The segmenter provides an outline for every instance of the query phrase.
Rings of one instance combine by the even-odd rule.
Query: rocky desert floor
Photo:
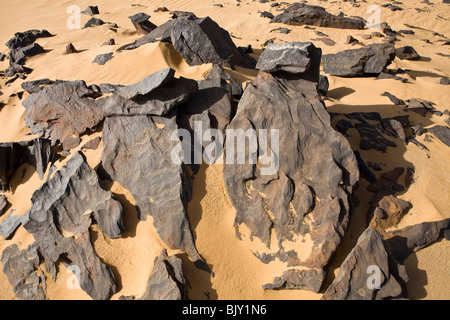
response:
[[[291,5],[296,1],[168,0],[98,1],[0,0],[2,27],[0,43],[0,145],[0,177],[2,188],[0,223],[2,262],[0,274],[0,299],[229,299],[234,300],[389,299],[450,299],[450,209],[450,84],[450,5],[441,0],[365,1],[303,1],[296,12]],[[262,176],[260,165],[176,164],[170,161],[172,132],[180,127],[192,133],[194,120],[216,129],[280,129],[280,170],[269,178]],[[323,7],[333,18],[315,16],[308,25],[294,22],[303,5]],[[382,272],[380,288],[367,288],[368,268],[376,264]],[[38,36],[24,44],[12,41],[16,32],[40,31]],[[99,14],[75,13],[97,5]],[[210,17],[213,23],[198,28],[203,17]],[[286,46],[282,43],[312,42],[313,44]],[[91,18],[103,21],[84,27]],[[214,58],[229,49],[233,54]],[[379,12],[379,25],[369,25],[373,22]],[[208,52],[210,43],[221,43]],[[67,53],[69,42],[75,50]]]

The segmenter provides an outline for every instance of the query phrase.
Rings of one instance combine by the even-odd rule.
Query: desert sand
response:
[[[276,36],[275,42],[294,41],[309,41],[318,37],[313,30],[298,26],[289,26],[289,35],[270,31],[282,25],[269,23],[258,11],[278,12],[269,3],[242,0],[239,7],[236,1],[188,0],[79,1],[22,0],[10,1],[0,0],[2,27],[0,38],[0,52],[8,52],[5,44],[16,32],[32,29],[46,29],[55,36],[36,40],[48,52],[27,59],[27,66],[33,70],[25,81],[40,79],[83,80],[88,84],[110,83],[128,85],[166,67],[176,69],[176,76],[201,80],[214,65],[189,66],[169,44],[156,42],[133,50],[116,52],[119,48],[140,38],[127,16],[146,11],[154,24],[159,25],[170,19],[170,12],[152,12],[162,5],[171,10],[192,11],[199,17],[209,16],[232,35],[236,46],[252,46],[258,59],[264,42]],[[182,253],[168,249],[169,255],[177,255],[182,259],[186,277],[189,281],[188,294],[191,299],[320,299],[322,295],[300,290],[264,291],[261,285],[269,282],[286,267],[278,261],[263,265],[250,250],[248,237],[240,241],[236,236],[233,224],[235,212],[228,198],[223,182],[223,166],[216,165],[202,165],[193,182],[193,198],[189,204],[188,213],[197,249],[214,273],[214,277],[198,268]],[[395,59],[390,68],[409,69],[403,76],[408,79],[408,83],[392,80],[377,80],[373,78],[344,78],[329,76],[330,88],[325,103],[329,112],[377,111],[384,117],[404,114],[402,108],[396,107],[382,94],[387,91],[402,99],[419,98],[435,102],[436,109],[442,112],[450,108],[450,87],[439,84],[440,77],[450,76],[449,58],[435,53],[450,54],[450,46],[444,46],[432,32],[450,36],[450,5],[435,0],[433,5],[427,5],[418,0],[404,0],[404,10],[393,12],[387,8],[381,8],[381,20],[387,22],[394,30],[405,29],[404,22],[423,29],[414,29],[415,34],[401,36],[395,46],[412,45],[424,59],[417,61]],[[125,208],[125,234],[121,239],[111,240],[94,224],[91,228],[91,237],[96,253],[112,270],[117,279],[119,290],[112,298],[131,295],[143,295],[155,259],[166,245],[159,237],[150,217],[139,222],[131,193],[117,183],[103,181],[102,186],[115,194]],[[383,170],[411,166],[415,168],[415,182],[398,196],[414,205],[397,227],[450,218],[448,206],[450,199],[450,148],[434,138],[427,146],[429,151],[422,150],[412,143],[389,149],[387,153],[362,151],[364,159],[385,164]],[[412,299],[450,299],[450,242],[443,240],[409,257],[405,263],[410,279],[407,286]],[[21,78],[6,86],[1,78],[0,101],[5,105],[0,112],[0,142],[13,142],[33,139],[24,123],[25,109],[21,104],[29,94],[25,92],[21,100],[14,93],[21,91]],[[344,259],[366,227],[366,215],[372,195],[364,190],[368,183],[361,179],[356,195],[360,202],[352,216],[349,229],[331,264],[326,283],[331,283]],[[42,181],[30,165],[17,170],[12,183],[17,186],[14,194],[4,193],[12,207],[0,218],[0,222],[14,209],[14,215],[24,215],[31,207],[30,195],[44,183],[47,173]],[[66,10],[74,3],[83,10],[89,5],[97,5],[101,11],[97,18],[116,23],[119,27],[117,32],[110,31],[107,25],[70,31],[65,24],[69,16]],[[56,283],[47,277],[47,294],[50,299],[91,299],[82,289],[68,289],[67,283],[73,280],[71,273],[61,263]],[[316,27],[315,31],[325,32],[336,44],[331,46],[312,40],[326,54],[356,47],[345,43],[347,35],[352,35],[366,44],[375,43],[378,39],[364,40],[358,35],[369,34],[375,30],[344,30]],[[324,6],[331,13],[345,12],[349,16],[369,17],[366,8],[377,1],[357,2],[361,5],[354,8],[350,2],[309,0],[308,4]],[[35,240],[21,225],[10,241],[0,238],[0,251],[15,242],[22,249]],[[410,115],[411,121],[426,128],[436,124],[443,125],[445,117]],[[238,67],[234,70],[227,70],[235,80],[244,83],[253,79],[258,72]],[[0,299],[17,299],[6,276],[0,271]],[[91,167],[96,168],[100,163],[102,143],[96,150],[83,150]],[[114,51],[114,58],[103,66],[91,63],[98,54]],[[353,150],[358,150],[358,131],[351,128],[347,133]],[[71,155],[80,150],[84,143],[102,134],[100,130],[84,137],[79,147],[70,151]],[[70,41],[80,53],[67,55],[64,48]],[[99,46],[110,38],[115,38],[115,46]],[[0,70],[8,69],[8,59],[0,63]],[[55,162],[60,169],[70,157]],[[81,21],[82,26],[90,17],[82,14]],[[422,42],[425,37],[432,43]],[[219,2],[223,7],[212,6]],[[419,13],[415,8],[425,9]],[[417,139],[423,143],[423,136]]]

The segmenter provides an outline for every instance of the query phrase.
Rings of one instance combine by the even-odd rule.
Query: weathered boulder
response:
[[[103,148],[101,168],[100,172],[113,181],[116,181],[129,190],[135,199],[140,220],[145,220],[147,215],[152,215],[154,225],[160,237],[170,248],[185,251],[193,261],[201,260],[195,246],[186,211],[187,205],[191,195],[191,187],[183,163],[175,164],[171,158],[171,152],[181,141],[171,141],[171,137],[178,128],[174,117],[170,118],[143,116],[135,116],[131,117],[106,117],[103,127]]]
[[[271,20],[271,23],[282,23],[290,25],[312,25],[321,27],[325,27],[347,29],[362,29],[366,26],[363,20],[353,19],[333,15],[327,12],[323,7],[308,5],[301,3],[294,3],[286,9],[282,13]]]
[[[420,59],[420,56],[414,48],[410,46],[405,46],[396,49],[396,55],[399,59],[404,60],[416,60]]]
[[[356,245],[343,262],[335,279],[325,292],[322,299],[327,300],[364,300],[399,299],[408,298],[406,284],[409,279],[403,264],[409,255],[444,238],[450,239],[450,219],[440,221],[424,223],[389,232],[384,232],[383,237],[379,231],[369,228],[362,234]]]
[[[237,113],[227,128],[225,151],[224,180],[226,189],[231,202],[236,211],[235,225],[237,236],[241,237],[243,224],[249,229],[251,239],[258,238],[268,247],[262,252],[252,248],[255,255],[266,263],[278,259],[286,263],[289,269],[281,278],[275,278],[274,283],[265,285],[266,289],[300,288],[319,292],[325,274],[324,267],[328,264],[349,223],[351,191],[359,178],[357,163],[348,141],[331,127],[330,118],[318,93],[319,70],[321,50],[316,48],[314,54],[310,55],[311,61],[309,69],[303,74],[277,73],[273,75],[262,72],[247,87],[239,103]],[[253,143],[245,144],[246,139],[239,139],[239,132],[246,133]]]
[[[79,270],[79,283],[82,289],[94,299],[108,299],[117,291],[114,276],[108,266],[103,263],[96,254],[91,244],[89,230],[93,218],[109,238],[118,238],[124,230],[122,223],[122,207],[119,202],[112,197],[112,193],[101,188],[97,174],[89,167],[83,154],[79,152],[74,155],[61,170],[57,171],[52,178],[32,195],[32,206],[29,212],[29,220],[24,225],[25,229],[32,234],[40,251],[45,259],[45,266],[48,273],[54,278],[56,277],[56,262],[60,261]]]
[[[200,65],[206,63],[212,63],[227,67],[233,68],[237,66],[248,68],[254,68],[256,63],[254,59],[247,55],[240,52],[233,42],[229,33],[221,27],[209,17],[203,18],[198,18],[191,16],[182,16],[173,21],[171,32],[171,41],[175,48],[186,61],[190,65]]]
[[[335,76],[343,76],[347,77],[379,75],[395,58],[395,49],[393,45],[388,43],[383,43],[379,44],[373,44],[362,48],[346,50],[333,54],[323,55],[323,67],[325,72]]]
[[[3,270],[13,288],[13,290],[17,297],[22,300],[47,300],[45,277],[43,272],[40,268],[41,258],[38,252],[38,248],[36,243],[32,243],[28,248],[21,250],[14,244],[4,249],[1,259]]]

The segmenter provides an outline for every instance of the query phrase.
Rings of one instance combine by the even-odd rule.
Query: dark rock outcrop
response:
[[[321,27],[325,27],[347,29],[362,29],[366,26],[362,20],[347,18],[330,14],[322,7],[308,5],[301,3],[295,3],[290,6],[282,13],[271,20],[271,23],[282,23],[290,25],[312,25]]]
[[[225,151],[224,181],[229,198],[236,211],[235,227],[237,235],[241,237],[240,226],[245,225],[250,231],[250,239],[258,238],[268,247],[265,252],[253,252],[265,263],[277,258],[288,264],[289,270],[280,278],[275,278],[274,283],[263,286],[268,289],[299,288],[319,292],[325,273],[324,269],[340,242],[349,222],[350,198],[353,187],[359,178],[357,163],[347,140],[330,126],[330,118],[317,91],[321,50],[316,48],[310,55],[311,60],[309,68],[302,74],[276,73],[272,75],[261,71],[256,79],[248,85],[240,101],[237,112],[227,129],[244,130],[256,130],[253,144],[240,148],[235,138],[227,133]],[[307,250],[311,250],[309,256],[301,257],[301,252],[286,248],[293,243],[300,243],[308,238]],[[261,129],[266,130],[272,144],[264,145]],[[237,155],[246,157],[244,163],[235,164]],[[277,248],[270,247],[273,234],[276,238]],[[277,140],[282,151],[276,154]],[[229,142],[235,145],[231,150]],[[304,275],[299,279],[298,274]]]
[[[104,117],[104,113],[97,101],[90,98],[95,92],[87,87],[85,81],[62,81],[46,87],[31,95],[23,102],[26,112],[25,124],[31,129],[31,134],[35,134],[42,137],[50,138],[55,143],[60,142],[65,150],[69,150],[80,143],[80,136],[86,132],[94,129]]]
[[[247,55],[240,52],[233,42],[229,33],[221,27],[209,17],[203,18],[198,18],[191,16],[180,17],[173,21],[171,32],[171,41],[175,48],[186,61],[190,65],[200,65],[206,63],[213,63],[221,66],[233,68],[237,66],[248,68],[254,68],[256,63],[254,59]]]
[[[327,289],[322,298],[324,300],[376,300],[400,298],[405,298],[405,285],[408,279],[405,267],[397,262],[386,246],[381,235],[378,231],[369,228],[360,237],[357,244],[350,253],[342,264],[335,279]],[[375,277],[379,276],[379,279],[374,278],[372,283],[371,274]],[[379,283],[375,283],[378,279]]]
[[[79,283],[82,289],[94,299],[108,299],[117,291],[114,276],[108,266],[103,263],[95,253],[90,240],[89,228],[94,218],[105,234],[111,238],[118,238],[124,230],[122,223],[122,207],[119,202],[112,197],[112,193],[104,190],[100,187],[98,176],[88,165],[82,153],[76,153],[62,169],[56,172],[52,178],[32,195],[32,207],[29,212],[29,221],[24,224],[25,229],[32,234],[42,255],[45,259],[45,266],[48,273],[55,279],[56,275],[56,269],[55,265],[59,260],[68,266],[76,266],[79,270]]]
[[[23,103],[26,110],[26,125],[31,128],[31,133],[43,137],[50,137],[55,144],[61,143],[64,150],[69,150],[79,145],[80,141],[80,136],[96,128],[99,123],[107,116],[157,115],[161,116],[166,114],[174,108],[187,100],[191,95],[197,91],[197,81],[181,78],[174,78],[174,70],[167,68],[152,75],[133,85],[127,86],[111,85],[102,87],[113,94],[109,97],[98,98],[99,93],[86,85],[85,81],[59,81],[52,85],[41,88],[31,85],[31,90],[36,92],[30,95]]]
[[[28,46],[36,41],[36,39],[46,37],[51,37],[52,35],[46,30],[38,30],[34,29],[32,30],[27,30],[29,31],[15,33],[14,37],[7,42],[6,45],[9,49],[15,49]]]
[[[40,267],[41,260],[36,243],[34,243],[22,251],[14,244],[4,249],[1,259],[3,270],[13,288],[13,290],[17,297],[22,300],[46,300],[46,286],[44,273]]]
[[[335,54],[323,55],[323,67],[325,72],[335,76],[343,76],[347,77],[379,75],[395,58],[395,49],[393,45],[388,43],[384,43],[380,44],[374,44],[361,48],[341,51]]]
[[[171,152],[181,141],[171,141],[171,137],[178,128],[174,117],[170,118],[142,116],[134,116],[132,117],[109,117],[105,120],[103,128],[103,136],[102,170],[111,180],[116,181],[129,190],[135,199],[140,220],[145,220],[147,215],[151,215],[155,226],[160,237],[170,248],[185,251],[193,261],[201,260],[195,246],[186,211],[187,204],[190,199],[191,193],[190,184],[183,164],[175,164],[171,159]]]
[[[163,250],[158,258],[156,258],[152,272],[147,284],[147,289],[143,296],[139,300],[186,300],[187,298],[186,280],[183,273],[181,260],[175,256],[168,257],[166,250]]]

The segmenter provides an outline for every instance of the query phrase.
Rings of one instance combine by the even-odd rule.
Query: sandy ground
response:
[[[80,1],[20,0],[10,1],[0,0],[2,27],[0,38],[0,52],[8,52],[5,44],[16,32],[32,29],[46,29],[56,36],[36,40],[48,52],[28,59],[26,66],[34,69],[26,81],[44,78],[67,80],[85,80],[88,85],[94,83],[133,84],[148,75],[168,66],[176,70],[176,75],[200,80],[212,65],[189,67],[170,45],[161,43],[147,44],[135,50],[116,52],[117,49],[140,38],[127,17],[139,12],[149,13],[151,22],[159,25],[171,18],[168,12],[153,12],[157,7],[165,6],[172,10],[193,11],[198,17],[209,16],[232,34],[234,42],[239,46],[252,45],[257,55],[266,40],[273,38],[277,41],[307,41],[319,38],[312,29],[290,26],[291,33],[287,35],[269,31],[283,25],[271,24],[258,11],[278,12],[267,3],[263,5],[257,1],[242,0],[240,6],[236,7],[236,1],[186,0]],[[189,205],[188,212],[198,250],[208,263],[215,275],[199,270],[183,255],[175,251],[168,251],[182,258],[186,275],[190,283],[189,296],[193,299],[319,299],[322,295],[300,290],[286,291],[264,291],[260,285],[269,282],[284,269],[283,264],[276,261],[267,265],[260,263],[250,251],[250,239],[237,240],[233,224],[235,213],[225,193],[221,165],[203,166],[194,180],[194,196]],[[450,108],[450,87],[439,85],[440,76],[450,76],[449,58],[435,53],[450,54],[449,46],[443,46],[433,31],[450,36],[450,6],[436,0],[434,5],[427,5],[415,0],[404,0],[405,10],[393,12],[386,8],[381,8],[381,21],[387,21],[394,30],[407,29],[403,24],[408,23],[423,29],[414,29],[416,35],[404,35],[395,46],[412,45],[424,59],[420,61],[408,61],[396,59],[389,68],[407,69],[408,84],[393,80],[357,79],[330,77],[330,89],[326,105],[330,112],[376,111],[384,117],[405,114],[402,108],[394,106],[382,93],[388,91],[401,99],[422,98],[436,103],[436,109],[442,111]],[[434,138],[427,153],[412,144],[391,148],[384,154],[374,151],[362,152],[363,159],[385,164],[385,171],[398,166],[415,168],[415,183],[399,196],[414,206],[398,227],[449,218],[450,182],[448,171],[450,164],[450,149]],[[122,239],[109,240],[95,224],[91,229],[91,238],[97,253],[112,269],[118,281],[119,292],[112,299],[125,295],[141,295],[145,290],[154,259],[165,246],[158,236],[151,220],[138,222],[132,195],[120,185],[103,182],[103,187],[112,191],[125,207],[125,224],[127,231]],[[450,299],[450,286],[449,267],[450,243],[444,240],[411,256],[405,263],[410,279],[408,286],[411,299]],[[10,95],[21,90],[21,79],[5,87],[5,79],[0,79],[0,101],[6,105],[0,112],[0,142],[31,140],[24,122],[25,110],[20,103],[29,95],[25,93],[22,100]],[[360,202],[353,215],[349,230],[331,266],[327,284],[332,280],[340,265],[365,228],[365,218],[372,195],[365,190],[366,185],[363,180],[356,194]],[[15,215],[25,214],[31,205],[30,197],[43,182],[29,165],[17,170],[14,183],[17,187],[14,194],[5,194],[12,205],[1,218],[0,223],[13,209]],[[67,8],[75,3],[83,10],[89,5],[97,5],[101,11],[97,18],[119,24],[117,33],[110,30],[108,25],[78,30],[67,29]],[[68,289],[73,278],[72,273],[61,264],[56,283],[48,278],[48,296],[52,299],[91,299],[80,289]],[[313,40],[326,54],[356,47],[345,44],[346,36],[352,35],[368,45],[380,39],[364,40],[358,36],[375,30],[339,30],[317,27],[337,43],[332,46]],[[377,1],[368,1],[356,7],[344,1],[326,2],[312,0],[307,3],[326,6],[329,12],[337,14],[342,11],[351,16],[355,15],[368,18],[367,7]],[[23,249],[35,239],[21,226],[11,240],[0,239],[0,251],[14,242]],[[409,113],[413,123],[429,127],[435,124],[444,125],[445,117],[429,116],[425,118]],[[0,299],[16,299],[4,273],[0,271]],[[255,71],[239,68],[229,73],[239,82],[249,81],[256,75]],[[94,168],[100,163],[101,143],[97,150],[84,150],[90,165]],[[114,52],[114,58],[103,66],[91,63],[97,54]],[[348,136],[354,150],[358,149],[358,132],[350,128]],[[65,55],[65,47],[70,41],[80,53]],[[101,135],[101,131],[83,138],[82,144],[70,153],[74,153],[87,141]],[[110,38],[115,38],[116,46],[100,46]],[[0,70],[8,68],[8,59],[0,63]],[[91,17],[82,14],[81,26]],[[64,165],[67,158],[57,163],[58,168]],[[423,42],[424,38],[430,39],[431,44]],[[221,3],[223,7],[215,7],[214,3]],[[421,8],[426,11],[419,12],[413,8]]]

